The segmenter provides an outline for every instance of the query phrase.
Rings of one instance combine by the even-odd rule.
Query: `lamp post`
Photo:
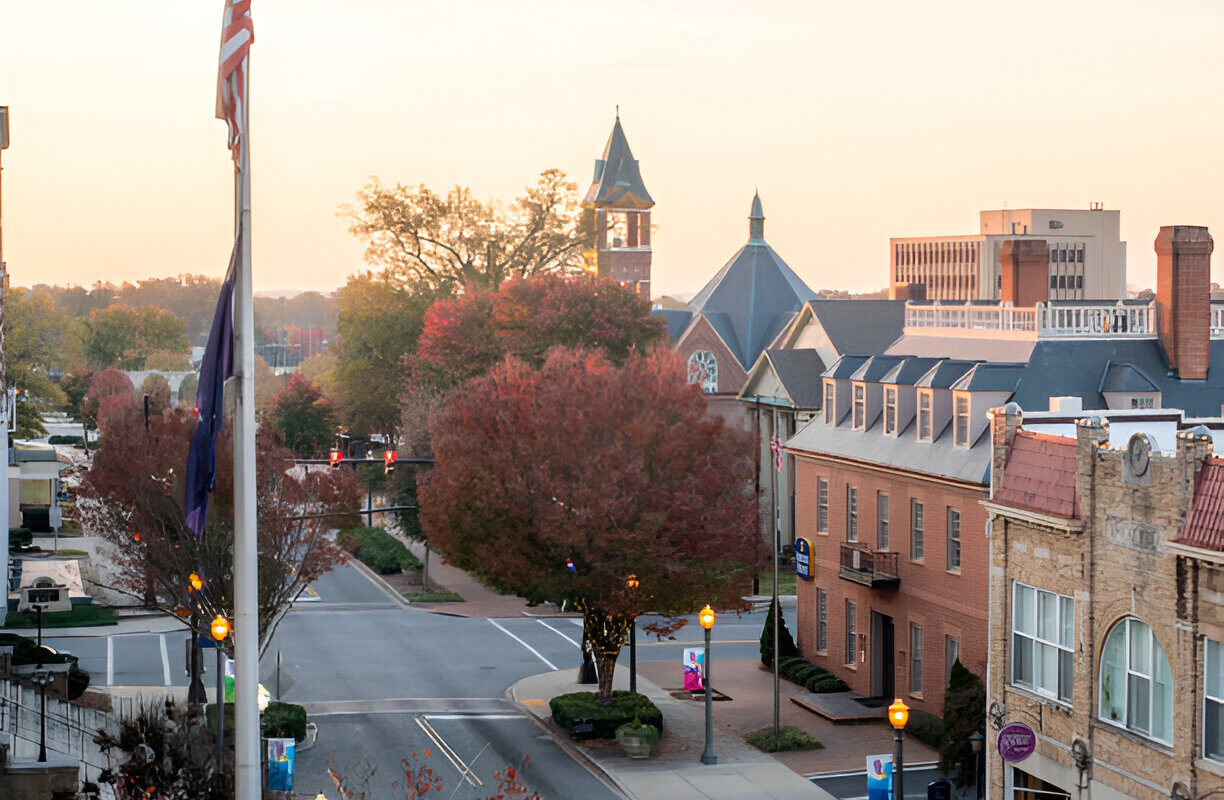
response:
[[[705,638],[705,673],[704,678],[705,700],[705,747],[701,759],[702,764],[712,765],[717,763],[717,758],[714,752],[713,744],[711,669],[711,630],[715,621],[715,613],[708,604],[699,612],[699,622],[704,630]]]
[[[972,752],[974,756],[974,778],[975,796],[980,800],[982,796],[981,789],[981,782],[983,770],[980,765],[983,751],[984,737],[981,731],[976,731],[968,737]]]
[[[895,748],[893,768],[893,800],[904,800],[903,777],[903,731],[908,720],[909,709],[899,697],[888,708],[889,720],[895,730]]]
[[[218,775],[224,773],[224,654],[222,648],[222,643],[229,634],[230,626],[228,621],[219,613],[210,624],[210,632],[216,644],[216,695],[217,717],[217,765]]]
[[[636,616],[632,616],[630,622],[630,693],[637,693],[636,672]],[[628,589],[636,595],[636,591],[640,585],[640,581],[637,579],[635,574],[629,574],[626,584]]]
[[[40,696],[40,745],[38,762],[46,762],[46,686],[54,680],[56,674],[67,674],[70,668],[69,663],[57,664],[42,664],[42,654],[47,651],[39,647],[39,662],[34,665],[23,665],[13,667],[13,673],[27,678],[33,683],[39,686]]]
[[[199,632],[198,616],[199,602],[199,593],[203,585],[203,581],[197,573],[193,572],[188,576],[189,592],[193,597],[191,612],[190,668],[191,677],[188,693],[188,702],[200,704],[206,702],[206,693],[202,678],[202,655],[198,640]]]

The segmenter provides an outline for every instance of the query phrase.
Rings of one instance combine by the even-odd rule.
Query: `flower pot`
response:
[[[627,757],[637,759],[648,758],[651,754],[653,742],[650,738],[636,731],[618,731],[617,738]]]

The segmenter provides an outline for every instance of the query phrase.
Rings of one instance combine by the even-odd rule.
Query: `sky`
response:
[[[888,237],[976,233],[980,208],[1120,208],[1131,284],[1154,285],[1153,241],[1161,224],[1198,224],[1224,232],[1224,4],[1209,0],[1036,0],[1005,4],[966,0],[839,2],[597,0],[255,0],[251,82],[254,280],[256,289],[332,290],[368,266],[340,211],[373,175],[388,183],[470,186],[478,196],[510,200],[547,168],[560,167],[585,191],[617,108],[654,200],[654,294],[692,294],[747,240],[747,216],[754,189],[762,194],[768,241],[812,288],[877,289],[887,285]],[[109,3],[92,0],[0,0],[0,105],[10,105],[11,147],[3,152],[3,255],[15,285],[117,282],[184,273],[223,275],[232,243],[233,179],[223,123],[213,117],[222,0]]]

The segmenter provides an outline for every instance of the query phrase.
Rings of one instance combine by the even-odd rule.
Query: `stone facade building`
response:
[[[990,515],[990,632],[986,738],[988,794],[993,798],[1197,798],[1224,789],[1224,607],[1224,461],[1210,456],[1223,424],[1217,418],[1210,429],[1191,421],[1137,430],[1122,445],[1109,419],[1100,414],[1078,419],[1071,437],[1031,431],[1018,405],[991,411],[991,498],[982,504]],[[1034,748],[1012,746],[1030,736]],[[1002,730],[1010,736],[1001,751],[998,740]]]

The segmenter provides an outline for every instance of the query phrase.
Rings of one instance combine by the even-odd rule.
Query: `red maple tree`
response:
[[[233,446],[230,426],[223,428],[216,445],[217,474],[204,534],[198,537],[185,527],[182,508],[186,455],[197,421],[184,409],[168,409],[145,422],[143,406],[131,395],[108,398],[100,415],[100,447],[81,485],[81,515],[87,529],[113,544],[119,584],[113,587],[183,618],[194,612],[221,613],[233,620]],[[330,528],[359,524],[357,514],[300,520],[301,515],[359,509],[362,495],[352,471],[319,469],[307,473],[294,466],[292,453],[285,447],[279,431],[265,423],[256,436],[257,515],[259,559],[259,614],[261,647],[269,641],[279,619],[307,585],[345,557],[323,534]],[[203,590],[193,594],[188,578],[193,572],[205,580]]]
[[[633,618],[648,611],[673,616],[691,613],[706,603],[723,608],[739,604],[733,589],[751,566],[755,536],[752,447],[744,434],[706,417],[706,403],[699,389],[686,383],[679,358],[665,349],[629,354],[620,367],[600,352],[555,348],[539,370],[511,357],[449,395],[430,427],[436,462],[420,487],[421,518],[431,544],[453,564],[474,573],[495,589],[536,601],[573,600],[584,614],[584,629],[598,663],[600,698],[610,702],[613,670]],[[629,575],[637,576],[638,589],[627,586]]]

